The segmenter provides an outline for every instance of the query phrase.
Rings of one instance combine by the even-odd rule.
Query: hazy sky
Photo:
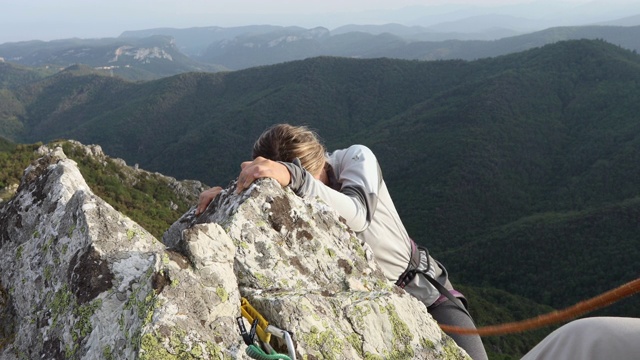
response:
[[[405,8],[418,5],[428,7],[431,16],[439,12],[468,11],[482,9],[487,12],[494,13],[529,6],[525,13],[536,16],[536,10],[544,11],[545,6],[540,4],[541,0],[296,0],[110,0],[106,1],[84,0],[0,0],[0,43],[33,40],[51,40],[75,37],[82,38],[116,37],[126,30],[137,30],[161,27],[185,28],[207,26],[232,26],[261,24],[302,26],[307,28],[322,26],[331,29],[348,23],[365,24],[397,22],[404,23],[409,14],[418,17],[419,10],[414,14]],[[640,14],[640,5],[638,0],[545,0],[555,4],[561,3],[566,7],[578,7],[589,3],[600,2],[612,8],[614,4],[639,7],[638,11],[627,15]]]

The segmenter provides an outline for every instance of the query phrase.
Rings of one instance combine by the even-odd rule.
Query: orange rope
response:
[[[555,311],[522,321],[483,327],[476,329],[440,324],[441,329],[448,333],[464,334],[471,335],[490,336],[510,334],[538,328],[556,323],[570,320],[588,312],[602,308],[622,299],[633,295],[640,292],[640,277],[609,291],[587,300],[578,303],[572,306],[562,310]]]

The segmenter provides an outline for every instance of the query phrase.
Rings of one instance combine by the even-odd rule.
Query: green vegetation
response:
[[[82,148],[69,142],[57,142],[49,143],[48,146],[62,145],[64,151],[67,156],[77,162],[83,176],[94,193],[139,224],[157,238],[161,239],[163,232],[196,202],[195,195],[183,194],[177,194],[172,187],[169,179],[164,176],[144,171],[137,171],[129,167],[124,166],[110,158],[100,159],[86,155]],[[42,143],[28,145],[16,145],[11,151],[0,151],[0,200],[6,201],[13,195],[13,191],[4,189],[12,184],[18,185],[24,169],[33,161],[40,157],[35,151]]]
[[[17,145],[0,138],[0,202],[8,200],[13,194],[19,183],[25,168],[33,161],[40,157],[34,152],[42,143],[30,145]],[[16,188],[11,189],[12,186]]]
[[[44,68],[32,68],[16,64],[6,63],[0,60],[0,89],[11,88],[39,80],[56,72],[55,70]]]
[[[121,165],[112,159],[108,158],[104,161],[85,155],[81,148],[69,142],[65,142],[62,147],[66,155],[76,161],[83,176],[94,193],[109,203],[117,210],[130,217],[157,238],[161,240],[163,232],[192,205],[195,199],[178,195],[173,191],[167,178],[161,175],[142,171],[137,172],[130,168]]]
[[[454,276],[463,283],[495,287],[499,286],[505,290],[557,308],[563,308],[598,295],[637,278],[637,261],[640,257],[637,232],[640,215],[640,197],[596,209],[572,213],[551,213],[530,217],[487,232],[465,246],[442,253],[440,257],[451,268],[455,267]],[[595,314],[639,316],[640,304],[632,299],[627,299]],[[498,264],[491,260],[499,258]],[[497,255],[506,252],[507,256]]]
[[[5,152],[10,151],[14,149],[16,145],[12,142],[2,137],[0,137],[0,151]]]

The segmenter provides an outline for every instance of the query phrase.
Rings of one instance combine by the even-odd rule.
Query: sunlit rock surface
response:
[[[299,359],[423,359],[464,358],[465,354],[442,332],[421,303],[386,280],[369,252],[332,210],[321,202],[304,201],[272,180],[259,181],[241,195],[226,189],[199,218],[190,210],[168,230],[161,242],[92,193],[75,165],[59,148],[50,151],[26,171],[16,196],[0,208],[0,359],[155,359],[172,358],[215,359],[249,359],[236,320],[240,316],[240,303],[242,296],[273,325],[290,333],[295,356]],[[272,335],[271,345],[277,352],[288,354],[285,342]]]

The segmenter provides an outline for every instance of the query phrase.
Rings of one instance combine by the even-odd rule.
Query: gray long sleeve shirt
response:
[[[353,145],[346,149],[337,150],[327,156],[327,162],[330,166],[329,173],[329,187],[316,179],[302,167],[297,159],[292,163],[281,162],[288,168],[291,175],[290,188],[299,196],[306,198],[319,197],[334,209],[344,218],[351,229],[356,232],[359,239],[369,245],[377,261],[388,280],[395,283],[407,268],[412,255],[412,241],[400,219],[382,176],[376,157],[370,149],[362,145]],[[439,291],[422,276],[416,276],[403,288],[428,306],[435,302],[440,296]],[[446,273],[431,256],[420,256],[419,268],[428,273],[446,287],[451,288]]]
[[[376,158],[372,151],[363,145],[353,145],[346,149],[337,150],[327,156],[327,161],[331,168],[329,172],[330,186],[326,186],[301,167],[299,162],[285,163],[291,174],[290,188],[299,196],[307,198],[319,197],[339,213],[346,221],[350,228],[357,233],[358,238],[370,246],[378,262],[388,279],[395,282],[407,267],[411,256],[411,241],[404,226],[401,221],[385,184]]]

